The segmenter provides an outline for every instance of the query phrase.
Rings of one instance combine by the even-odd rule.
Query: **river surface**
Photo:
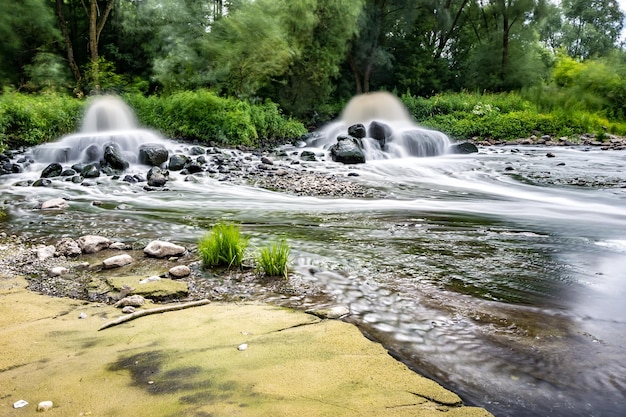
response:
[[[52,187],[14,187],[16,180],[37,179],[44,165],[35,163],[23,173],[0,176],[0,202],[10,216],[0,223],[0,232],[23,235],[31,240],[52,243],[64,236],[77,237],[86,234],[104,234],[129,241],[160,238],[193,246],[212,224],[224,220],[240,222],[253,247],[285,235],[292,247],[292,270],[322,288],[333,301],[351,308],[351,320],[369,337],[380,342],[410,367],[460,394],[466,403],[485,407],[497,416],[618,416],[626,409],[626,152],[577,147],[507,147],[483,147],[478,154],[375,160],[351,168],[330,162],[308,163],[308,169],[344,175],[351,173],[350,179],[388,194],[387,198],[354,199],[302,197],[201,177],[193,183],[172,172],[167,191],[146,192],[140,187],[101,177],[97,186],[87,187],[65,181],[53,181]],[[57,196],[70,200],[70,208],[60,212],[35,210],[38,203]]]

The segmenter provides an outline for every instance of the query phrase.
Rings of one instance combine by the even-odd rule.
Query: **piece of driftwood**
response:
[[[144,310],[136,311],[132,313],[118,318],[118,319],[108,322],[99,328],[98,331],[124,323],[135,319],[143,316],[160,313],[172,311],[180,310],[203,305],[209,304],[211,302],[207,299],[201,299],[203,300],[194,301],[186,303],[180,304],[171,305]]]

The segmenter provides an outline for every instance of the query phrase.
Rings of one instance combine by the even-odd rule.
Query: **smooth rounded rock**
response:
[[[170,276],[174,277],[175,278],[180,278],[188,276],[191,274],[191,270],[188,266],[184,265],[178,265],[173,267],[168,271]]]
[[[179,245],[170,242],[157,240],[149,243],[144,249],[144,253],[149,256],[160,258],[171,256],[175,256],[182,255],[186,250],[185,248]]]
[[[133,260],[131,256],[127,254],[117,255],[103,260],[103,265],[105,269],[115,268],[127,265],[133,262]]]

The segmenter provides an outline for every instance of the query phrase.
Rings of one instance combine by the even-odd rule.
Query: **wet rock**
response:
[[[163,145],[159,144],[144,144],[139,147],[138,156],[139,162],[145,165],[154,166],[159,166],[167,161],[169,156],[169,152],[167,150]]]
[[[190,275],[191,274],[191,270],[188,266],[184,265],[179,265],[171,268],[168,272],[171,277],[176,278],[182,278]]]
[[[144,252],[146,255],[158,258],[162,258],[172,256],[178,256],[183,254],[186,250],[185,248],[179,245],[170,242],[157,240],[151,242],[144,248]]]
[[[55,162],[50,164],[45,168],[42,171],[40,178],[49,178],[53,177],[60,176],[62,171],[63,171],[63,168],[61,164]]]
[[[114,306],[120,308],[127,307],[125,306],[139,307],[143,306],[145,303],[145,299],[143,296],[135,294],[135,295],[126,296],[115,303]]]
[[[550,158],[554,158],[555,156],[555,154],[551,152],[548,152],[546,155],[546,157]]]
[[[147,174],[147,178],[148,186],[153,187],[163,187],[168,180],[168,176],[170,174],[166,171],[164,171],[157,167],[154,167],[149,170]]]
[[[82,252],[81,248],[78,243],[72,238],[67,237],[61,239],[56,245],[56,252],[59,256],[74,257],[79,256]]]
[[[108,238],[100,236],[92,235],[85,235],[77,239],[77,242],[82,252],[86,254],[95,253],[108,248],[111,242]]]
[[[189,151],[190,155],[202,155],[206,153],[205,149],[203,147],[199,146],[192,146]]]
[[[99,168],[94,164],[88,164],[82,168],[81,173],[80,175],[84,178],[95,178],[99,177],[101,173],[100,172]]]
[[[300,159],[304,161],[317,161],[316,157],[314,152],[306,150],[300,153]]]
[[[449,146],[448,151],[449,153],[458,154],[467,154],[476,153],[478,152],[478,148],[473,143],[469,142],[459,142],[461,143],[456,143]]]
[[[42,209],[44,210],[49,209],[63,209],[69,207],[69,203],[65,200],[62,198],[55,198],[46,201],[42,203],[41,208]]]
[[[32,183],[32,186],[35,187],[48,187],[52,185],[52,181],[48,179],[42,179],[40,178]]]
[[[368,128],[368,136],[378,141],[382,149],[383,149],[388,139],[390,139],[392,135],[392,130],[389,125],[376,121],[372,121]]]
[[[182,154],[175,154],[171,156],[169,160],[168,169],[172,171],[178,171],[182,170],[185,166],[189,159],[188,157]]]
[[[124,170],[128,168],[130,164],[124,158],[121,151],[120,146],[114,143],[106,145],[104,149],[104,154],[103,158],[106,164],[112,168],[116,170]]]
[[[330,150],[333,161],[345,164],[356,164],[365,163],[365,156],[358,139],[349,136],[341,135],[337,139],[337,143],[331,146]]]
[[[122,255],[117,255],[103,260],[103,264],[104,268],[108,269],[120,267],[127,265],[133,262],[133,260],[131,256],[127,254],[120,254]]]
[[[120,250],[127,250],[131,249],[131,246],[123,243],[124,242],[114,242],[109,245],[109,249]]]
[[[161,280],[161,277],[155,275],[147,278],[143,279],[139,281],[139,284],[147,284],[152,282],[156,282]]]
[[[362,124],[357,124],[350,126],[348,129],[348,135],[360,139],[366,137],[367,134],[365,126]]]

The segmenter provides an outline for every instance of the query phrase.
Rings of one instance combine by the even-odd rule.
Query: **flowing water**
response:
[[[23,173],[0,176],[1,201],[10,216],[0,223],[0,230],[44,242],[91,233],[101,233],[130,241],[162,238],[193,246],[209,225],[221,220],[239,221],[254,246],[285,234],[291,245],[294,271],[324,289],[330,300],[350,306],[352,320],[368,336],[383,343],[394,355],[416,370],[460,394],[466,402],[481,406],[500,416],[618,416],[626,409],[626,195],[626,152],[577,147],[486,147],[477,154],[424,157],[368,157],[368,163],[350,167],[328,162],[309,163],[307,169],[344,175],[359,173],[350,179],[386,192],[389,197],[378,199],[348,199],[301,197],[200,177],[192,183],[172,171],[167,191],[145,192],[141,187],[102,177],[98,186],[88,187],[65,181],[53,181],[52,187],[16,187],[11,184],[23,179],[36,179],[46,163],[35,160]],[[34,210],[38,203],[54,196],[70,199],[70,208],[61,212]],[[161,139],[172,151],[183,145]],[[325,152],[323,143],[311,143],[317,152]],[[144,172],[147,168],[131,165],[130,171]]]

